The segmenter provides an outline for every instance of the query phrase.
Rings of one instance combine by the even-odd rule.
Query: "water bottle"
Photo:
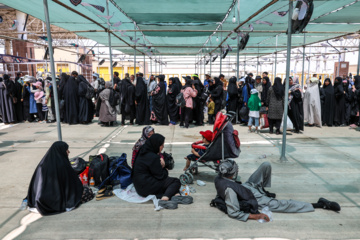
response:
[[[95,186],[95,182],[93,177],[91,177],[90,182],[89,182],[91,187],[94,187]]]
[[[20,211],[26,210],[27,206],[28,206],[28,202],[26,198],[22,201],[22,203],[20,207]]]

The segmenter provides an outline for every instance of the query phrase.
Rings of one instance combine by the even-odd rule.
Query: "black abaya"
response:
[[[31,122],[33,120],[30,114],[30,94],[28,90],[25,88],[29,85],[25,84],[24,85],[22,89],[23,109],[23,120]]]
[[[204,89],[204,87],[202,83],[198,77],[194,77],[194,79],[193,83],[198,93],[196,97],[194,98],[193,99],[194,108],[193,109],[193,120],[197,121],[194,123],[198,126],[203,125],[204,113],[204,100],[201,99],[202,94]]]
[[[179,109],[179,108],[176,104],[176,96],[180,93],[180,89],[178,83],[176,83],[174,77],[172,80],[172,84],[168,86],[168,93],[167,98],[168,108],[168,112],[170,120],[172,123],[176,123],[178,119]]]
[[[130,124],[133,124],[133,121],[135,117],[135,110],[136,112],[135,105],[135,87],[130,81],[130,79],[126,78],[122,81],[121,87],[122,89],[121,93],[122,99],[121,104],[122,124],[125,124],[125,119],[127,115],[130,115]]]
[[[153,111],[155,115],[158,122],[162,125],[169,125],[167,108],[166,99],[166,93],[164,79],[163,77],[159,77],[160,81],[156,89],[158,88],[158,90],[156,94],[152,95],[153,107],[152,111]]]
[[[78,78],[79,80],[79,86],[78,90],[79,100],[79,111],[78,116],[80,124],[81,123],[87,123],[91,122],[93,115],[93,105],[91,99],[87,99],[86,96],[85,98],[88,86],[87,80],[81,75],[80,74]]]
[[[322,122],[328,126],[333,126],[334,118],[335,100],[334,89],[329,79],[330,84],[326,86],[324,83],[322,90],[323,94],[322,114]]]
[[[29,208],[35,208],[43,215],[51,215],[61,213],[79,206],[81,202],[81,198],[83,193],[83,186],[78,176],[71,166],[66,152],[68,149],[68,145],[64,142],[59,141],[53,144],[43,158],[37,167],[34,173],[29,186],[27,199]]]
[[[223,93],[223,84],[220,80],[219,78],[214,78],[215,80],[215,86],[213,90],[212,92],[211,90],[211,96],[213,97],[215,105],[215,109],[214,113],[215,117],[219,111],[220,111],[222,107]]]
[[[14,106],[16,118],[18,122],[20,122],[24,121],[23,112],[23,102],[21,101],[22,97],[22,88],[23,88],[21,84],[16,80],[14,86],[14,96],[16,99],[16,103],[14,103]]]
[[[69,77],[69,78],[66,82],[64,87],[63,94],[65,102],[65,108],[64,123],[73,124],[78,124],[79,122],[78,114],[79,112],[79,102],[78,89],[79,87],[77,82],[74,77]]]
[[[342,79],[339,77],[338,76],[335,80],[334,88],[335,100],[334,123],[338,126],[341,125],[345,123],[345,99],[344,91],[342,83]]]
[[[236,77],[233,77],[229,79],[228,91],[227,111],[228,112],[233,111],[231,112],[236,112],[237,108],[238,100],[238,89],[236,83]]]
[[[289,105],[288,114],[288,115],[294,126],[295,131],[298,132],[300,131],[298,130],[304,130],[304,117],[303,108],[302,93],[299,91],[301,90],[296,90],[292,92],[291,93],[292,97],[293,97]],[[290,88],[293,86],[289,86]]]
[[[136,107],[136,123],[139,125],[148,125],[151,123],[150,118],[150,113],[149,100],[147,96],[147,87],[142,77],[138,77],[135,89],[135,100],[137,104]]]

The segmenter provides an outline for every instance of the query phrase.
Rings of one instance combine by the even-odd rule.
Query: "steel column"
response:
[[[275,80],[277,73],[277,53],[278,39],[278,35],[276,35],[276,46],[275,57],[275,61],[274,65],[275,64],[274,68],[274,72],[273,81]]]
[[[303,62],[302,71],[302,75],[301,86],[303,90],[304,82],[305,66],[305,49],[306,37],[304,32],[304,38],[303,53]]]
[[[52,42],[51,30],[49,14],[48,8],[48,4],[47,0],[43,0],[44,9],[46,26],[47,32],[48,42],[50,61],[51,73],[54,96],[55,106],[55,111],[57,124],[58,140],[62,142],[62,136],[60,120],[59,101],[57,89],[54,60]]]
[[[286,138],[288,107],[289,86],[290,69],[291,59],[291,47],[292,41],[291,37],[292,37],[291,31],[292,27],[292,19],[293,5],[293,1],[289,0],[289,5],[288,24],[287,45],[287,61],[286,65],[285,94],[283,122],[283,129],[282,144],[282,148],[280,160],[282,162],[288,161],[287,160],[285,155],[286,151]]]
[[[110,79],[112,83],[112,86],[114,86],[113,69],[113,63],[112,54],[111,39],[111,35],[109,30],[108,32],[108,39],[109,47],[110,63]],[[107,15],[111,15],[109,13],[109,0],[106,0]]]
[[[359,45],[358,58],[357,73],[357,75],[359,75],[360,69],[360,39],[359,41]]]
[[[135,43],[134,52],[134,83],[136,80],[136,31],[135,32],[135,36],[134,40],[135,38],[135,42],[134,45]],[[134,29],[136,30],[136,25],[134,22]]]
[[[236,64],[237,64],[236,68],[236,72],[237,82],[239,79],[239,46],[240,40],[238,35],[237,40],[237,55]]]

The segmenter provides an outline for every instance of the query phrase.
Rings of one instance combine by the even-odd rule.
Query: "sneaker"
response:
[[[248,131],[248,133],[251,133],[252,132],[249,128]]]
[[[341,209],[340,205],[336,202],[332,202],[324,198],[320,198],[318,201],[318,203],[322,203],[323,204],[323,208],[326,209],[335,211],[339,212]]]
[[[254,131],[257,133],[255,134],[259,134],[260,133],[259,130]]]
[[[115,196],[115,195],[112,190],[107,190],[101,194],[98,193],[96,197],[97,202],[98,201],[109,198]]]
[[[179,204],[189,204],[193,203],[193,198],[190,196],[184,196],[176,195],[178,196],[173,196],[171,199],[171,201],[175,202]]]
[[[166,209],[177,209],[178,207],[178,203],[173,201],[158,200],[160,201],[158,202],[160,207],[162,207]]]

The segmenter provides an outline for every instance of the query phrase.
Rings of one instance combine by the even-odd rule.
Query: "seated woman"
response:
[[[78,176],[71,166],[68,156],[70,152],[68,144],[67,143],[60,141],[53,143],[53,144],[40,162],[35,171],[29,186],[27,199],[29,208],[35,208],[41,215],[51,215],[61,213],[66,211],[70,211],[77,207],[82,203],[92,200],[95,197],[90,188],[84,188]]]
[[[165,160],[159,156],[164,147],[164,142],[165,138],[159,134],[153,134],[145,143],[141,148],[135,160],[132,172],[132,179],[136,190],[139,195],[145,197],[149,195],[156,195],[157,198],[161,198],[158,205],[166,209],[176,209],[179,204],[189,204],[193,202],[192,196],[180,196],[179,191],[181,184],[179,178],[173,178],[168,176],[168,171],[165,167]]]
[[[135,159],[140,149],[145,143],[146,140],[152,136],[155,132],[154,133],[154,128],[150,126],[147,126],[143,128],[142,135],[140,139],[136,142],[132,150],[133,150],[131,165],[133,167]]]

